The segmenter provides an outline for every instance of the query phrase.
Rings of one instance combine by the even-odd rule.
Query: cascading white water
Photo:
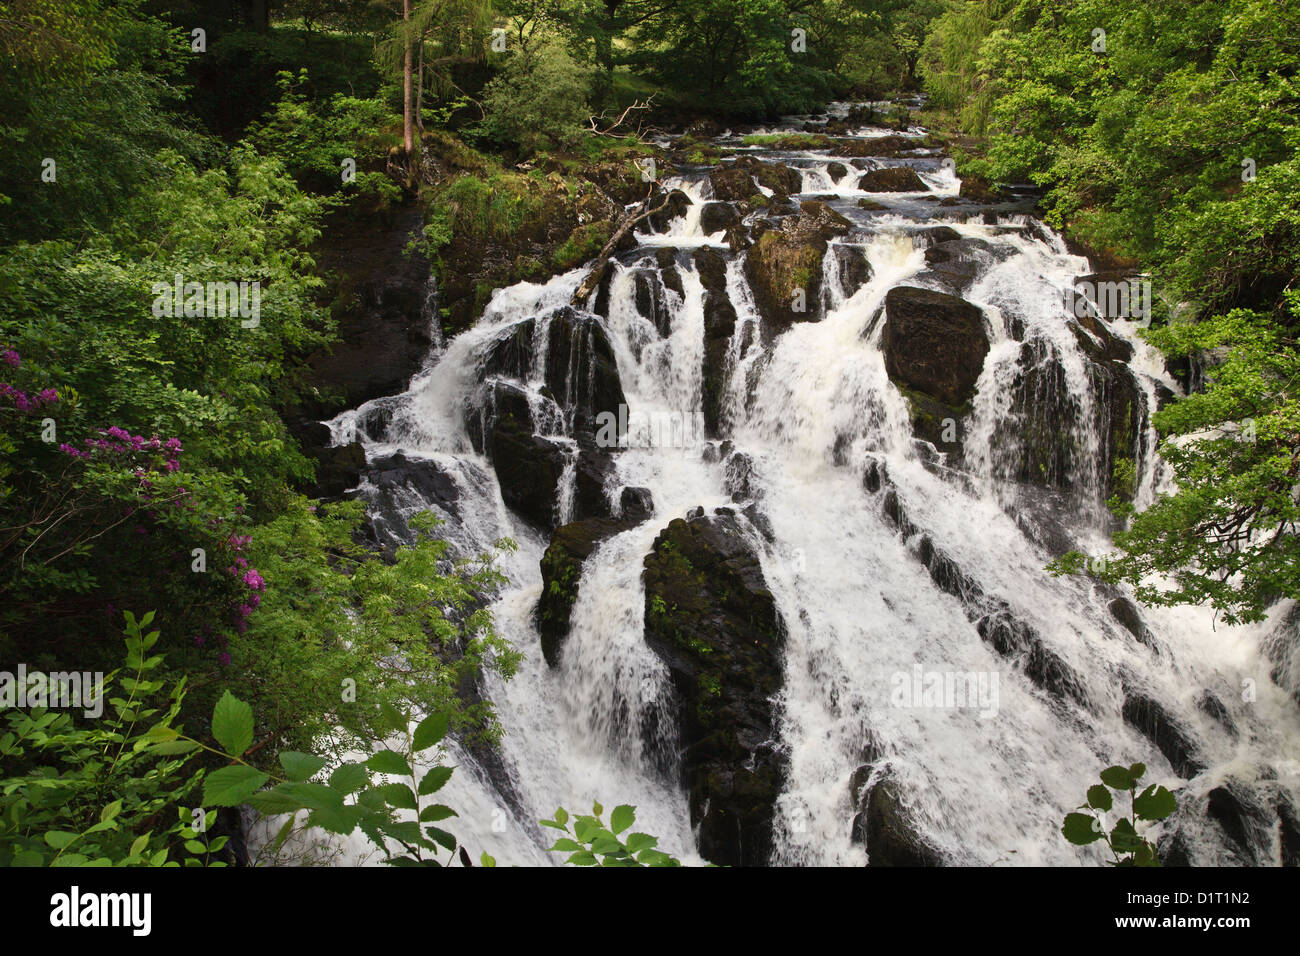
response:
[[[758,553],[787,634],[776,734],[790,767],[776,810],[774,863],[863,864],[868,851],[850,838],[855,809],[848,781],[868,763],[871,781],[890,775],[916,832],[950,863],[1070,864],[1081,856],[1059,836],[1060,821],[1109,762],[1145,761],[1151,782],[1183,783],[1155,745],[1120,717],[1126,688],[1139,688],[1196,737],[1208,770],[1180,793],[1190,799],[1229,779],[1295,794],[1300,786],[1300,716],[1287,694],[1268,680],[1258,646],[1269,625],[1214,631],[1209,615],[1198,608],[1142,612],[1158,654],[1123,630],[1106,609],[1111,596],[1086,579],[1052,577],[1043,570],[1052,556],[1016,522],[1021,490],[999,456],[1019,422],[1011,401],[1027,342],[1058,365],[1074,422],[1068,429],[1078,467],[1075,512],[1062,519],[1081,548],[1105,549],[1104,490],[1090,466],[1104,450],[1087,356],[1065,322],[1064,291],[1089,268],[1050,232],[1020,216],[950,225],[994,249],[963,296],[989,318],[991,341],[972,411],[963,425],[964,461],[939,462],[913,439],[907,403],[885,371],[880,314],[887,291],[903,283],[929,284],[908,196],[886,214],[854,219],[860,229],[834,243],[861,248],[871,268],[869,281],[846,297],[835,254],[826,257],[822,319],[796,324],[766,344],[740,255],[727,261],[726,289],[737,320],[728,350],[722,419],[734,447],[752,458],[754,496],[773,533]],[[478,388],[481,350],[516,323],[566,304],[584,274],[578,269],[542,285],[523,283],[494,295],[480,323],[446,345],[397,402],[381,442],[357,428],[365,407],[331,422],[336,440],[364,439],[369,458],[397,451],[433,459],[454,477],[461,495],[454,542],[466,554],[511,535],[521,546],[502,560],[512,583],[493,604],[497,628],[526,655],[513,681],[485,681],[505,729],[498,768],[490,773],[463,749],[445,799],[460,810],[455,833],[506,863],[544,863],[550,834],[535,823],[561,805],[582,811],[594,800],[638,806],[638,828],[659,835],[663,849],[697,861],[685,795],[663,762],[677,744],[661,716],[672,708],[666,668],[644,642],[642,563],[660,529],[691,508],[731,506],[722,464],[691,427],[671,441],[635,431],[614,459],[617,485],[651,489],[655,516],[602,542],[587,561],[558,668],[543,662],[532,614],[542,588],[538,565],[547,541],[506,509],[489,462],[475,451],[465,423],[465,398]],[[679,265],[680,293],[653,279],[669,319],[666,333],[636,307],[636,271],[651,269],[644,261],[612,264],[606,329],[629,407],[649,420],[695,421],[701,412],[706,321],[702,278],[690,263]],[[917,554],[923,534],[990,600],[998,600],[1080,679],[1083,704],[1049,694],[981,637],[963,600],[939,587]],[[997,681],[993,708],[899,706],[896,685],[919,668],[922,673],[974,673]],[[723,246],[700,231],[700,209],[712,197],[706,181],[673,181],[693,202],[664,232],[637,235],[643,247]],[[1157,384],[1176,389],[1154,352],[1119,322],[1113,331],[1135,347],[1132,367],[1147,411],[1155,406]],[[801,161],[805,192],[859,198],[856,170],[835,181],[823,153],[776,154]],[[1164,482],[1147,415],[1130,453],[1138,465],[1137,503],[1148,504]],[[537,321],[527,390],[539,423],[558,407],[543,392],[547,324]],[[905,536],[862,485],[868,467],[882,467],[907,519]],[[929,157],[916,163],[932,197],[955,196],[958,180]],[[1242,733],[1234,739],[1199,705],[1201,690],[1213,689]],[[1190,837],[1203,862],[1226,858],[1216,841],[1192,828]],[[557,506],[562,522],[572,514],[573,471],[566,469]],[[559,419],[537,431],[571,443]],[[1242,701],[1242,680],[1255,678],[1256,700]]]

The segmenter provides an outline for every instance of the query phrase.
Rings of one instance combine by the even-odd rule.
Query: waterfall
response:
[[[1204,608],[1133,609],[1123,591],[1083,577],[1052,577],[1043,567],[1067,546],[1104,554],[1113,524],[1105,506],[1116,458],[1132,460],[1139,507],[1169,485],[1149,419],[1161,394],[1178,391],[1157,354],[1122,320],[1081,332],[1063,306],[1074,278],[1092,270],[1028,212],[958,203],[959,181],[931,149],[884,160],[916,170],[925,192],[865,193],[855,185],[863,167],[824,151],[747,148],[725,135],[722,148],[797,171],[795,203],[818,198],[852,225],[825,245],[820,294],[805,321],[771,323],[741,251],[702,231],[701,212],[716,195],[706,172],[668,181],[691,201],[665,228],[639,230],[637,247],[617,256],[589,310],[564,311],[586,270],[496,291],[477,325],[437,348],[405,394],[350,410],[330,423],[336,441],[362,440],[371,464],[396,453],[447,478],[455,504],[369,476],[359,489],[380,537],[394,544],[411,512],[433,507],[459,554],[475,553],[510,535],[520,547],[502,560],[512,583],[492,599],[497,628],[526,655],[514,680],[484,679],[506,733],[492,761],[454,745],[457,771],[445,794],[459,839],[508,863],[547,863],[551,833],[535,823],[557,809],[634,803],[638,826],[686,861],[701,862],[682,779],[677,700],[669,669],[646,641],[645,557],[673,518],[737,512],[783,625],[782,685],[773,702],[772,746],[785,763],[773,810],[771,863],[861,866],[873,852],[856,828],[866,794],[887,786],[893,811],[934,858],[948,864],[1071,864],[1101,858],[1063,841],[1058,828],[1106,764],[1145,761],[1149,780],[1177,789],[1182,810],[1164,826],[1161,849],[1195,863],[1277,863],[1284,817],[1300,803],[1300,710],[1263,655],[1290,608],[1263,624],[1218,630]],[[968,407],[953,416],[951,445],[918,437],[909,396],[891,378],[884,344],[889,292],[902,286],[954,295],[980,310],[988,345]],[[567,637],[554,668],[543,661],[535,612],[543,587],[539,564],[553,529],[607,504],[618,520],[624,489],[648,489],[653,515],[618,524],[583,561]],[[535,434],[561,461],[550,509],[530,522],[503,486],[488,436],[520,390]],[[996,693],[981,706],[924,706],[898,698],[928,674],[980,675]],[[606,455],[583,430],[593,397],[614,374],[630,415],[624,447]],[[1245,844],[1203,811],[1207,793],[1230,792],[1247,824]],[[843,104],[821,117],[797,117],[769,131],[787,132],[847,115]],[[720,377],[715,433],[696,428],[715,386]],[[844,134],[865,143],[897,133],[866,126]],[[767,212],[745,206],[738,217],[751,229]],[[1276,657],[1290,676],[1295,641]]]

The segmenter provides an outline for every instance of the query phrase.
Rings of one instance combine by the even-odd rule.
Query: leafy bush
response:
[[[1164,787],[1152,784],[1137,794],[1138,782],[1147,769],[1144,764],[1136,763],[1129,767],[1113,766],[1101,771],[1101,783],[1087,789],[1087,802],[1079,808],[1088,812],[1072,812],[1065,817],[1061,833],[1073,844],[1082,846],[1103,840],[1113,856],[1112,866],[1160,867],[1155,846],[1137,831],[1138,821],[1152,823],[1165,819],[1175,811],[1177,805],[1174,795]],[[1121,816],[1108,832],[1103,815],[1113,810],[1114,803],[1111,791],[1122,793],[1127,791],[1130,799],[1129,816]]]
[[[487,115],[480,125],[482,133],[498,143],[516,146],[527,154],[555,147],[573,147],[582,137],[589,115],[587,100],[591,77],[589,69],[578,62],[559,44],[546,44],[528,52],[513,52],[501,74],[488,84],[483,93],[483,105]]]
[[[658,838],[644,833],[631,833],[623,840],[619,836],[635,824],[635,807],[621,804],[612,811],[608,826],[601,819],[604,811],[600,803],[594,803],[591,815],[571,816],[564,808],[558,808],[552,820],[541,820],[542,825],[559,830],[566,835],[556,840],[549,850],[571,854],[564,860],[567,864],[581,866],[634,867],[673,867],[682,865],[678,860],[657,849]]]

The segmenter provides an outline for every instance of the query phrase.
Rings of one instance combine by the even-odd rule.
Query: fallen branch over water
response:
[[[636,223],[664,209],[669,203],[669,194],[665,193],[663,201],[651,209],[650,204],[653,198],[655,182],[646,198],[631,211],[625,213],[611,237],[602,248],[596,259],[595,263],[574,294],[571,300],[572,306],[582,306],[598,286],[608,269],[609,259],[621,241]]]

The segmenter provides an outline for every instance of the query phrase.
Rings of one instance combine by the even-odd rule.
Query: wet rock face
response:
[[[522,389],[499,381],[492,387],[490,405],[487,415],[490,423],[483,438],[483,444],[496,472],[503,499],[507,506],[538,527],[553,527],[555,494],[565,465],[565,451],[558,443],[535,435],[527,394]]]
[[[536,621],[544,657],[548,665],[553,668],[559,665],[561,649],[569,632],[572,609],[577,600],[582,565],[605,539],[631,526],[636,522],[599,518],[593,518],[566,524],[556,529],[541,560],[542,592],[536,611]]]
[[[1205,769],[1205,765],[1199,753],[1199,749],[1186,729],[1173,719],[1161,704],[1153,698],[1139,692],[1132,692],[1126,695],[1122,710],[1124,720],[1153,742],[1179,775],[1189,779]]]
[[[859,179],[858,188],[868,192],[923,192],[928,188],[912,167],[900,166],[898,167],[886,167],[868,171]]]
[[[710,178],[715,200],[734,202],[744,202],[761,193],[760,186],[770,190],[781,200],[802,190],[802,176],[798,171],[782,164],[761,162],[754,158],[741,156],[730,165],[718,167],[711,171]]]
[[[979,308],[955,296],[911,287],[896,287],[887,294],[885,301],[885,323],[882,340],[887,373],[896,384],[949,406],[961,407],[971,400],[989,348],[983,313]]]
[[[737,314],[727,294],[726,285],[726,259],[716,250],[705,247],[697,251],[695,257],[696,268],[705,291],[703,304],[705,321],[702,390],[702,411],[706,434],[713,438],[719,434],[723,415],[724,392],[728,370],[728,355],[729,343],[735,331]]]
[[[868,855],[868,867],[928,867],[942,865],[940,853],[926,843],[909,820],[902,798],[902,787],[886,772],[860,799],[859,809],[853,821],[853,841],[865,844]]]
[[[403,255],[404,248],[421,229],[421,215],[416,209],[398,209],[387,215],[355,218],[332,216],[315,253],[321,272],[338,276],[330,292],[339,341],[307,358],[306,390],[327,388],[340,395],[338,401],[305,400],[301,411],[306,418],[322,418],[341,408],[352,408],[376,398],[401,392],[423,361],[432,344],[429,311],[425,308],[432,291],[430,262],[419,255]]]
[[[546,333],[546,361],[542,375],[545,385],[572,425],[571,436],[585,447],[595,442],[599,415],[609,411],[617,421],[620,406],[626,404],[612,347],[603,326],[591,316],[565,306],[552,314]],[[528,319],[515,325],[486,349],[482,360],[484,376],[504,376],[524,381],[530,379],[535,361],[537,319]]]
[[[742,518],[728,514],[673,520],[657,539],[644,564],[646,642],[668,667],[680,706],[678,715],[682,773],[702,856],[718,865],[764,865],[772,850],[773,807],[785,779],[786,763],[775,747],[771,698],[782,686],[781,652],[784,630],[755,553],[742,530]]]
[[[745,270],[759,311],[765,321],[765,330],[769,335],[781,331],[795,321],[813,321],[821,317],[818,306],[823,280],[822,264],[830,239],[847,234],[851,228],[851,223],[824,203],[817,201],[808,201],[802,204],[798,215],[782,218],[776,226],[764,229],[746,255]]]

